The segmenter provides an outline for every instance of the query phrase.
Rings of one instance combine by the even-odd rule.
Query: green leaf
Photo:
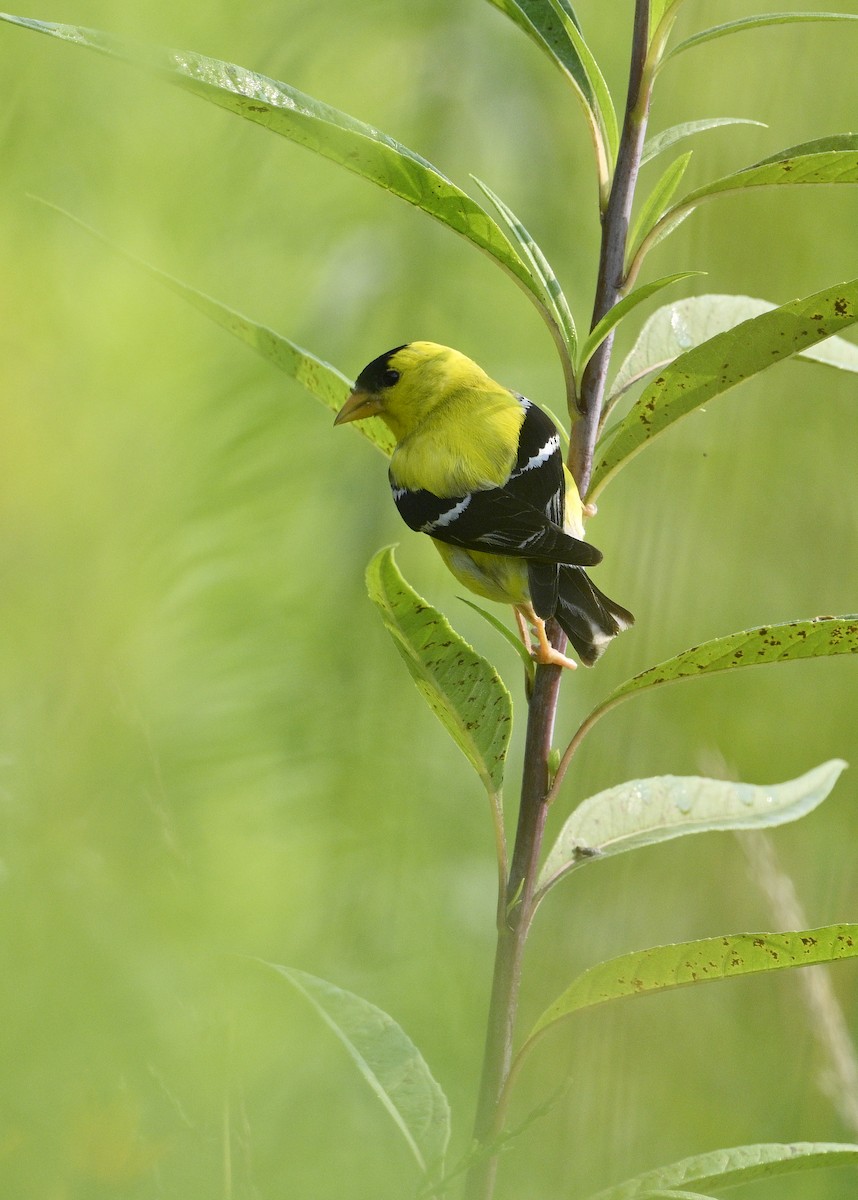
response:
[[[694,211],[693,206],[686,209],[670,209],[654,224],[635,249],[633,253],[628,256],[625,267],[626,279],[634,280],[639,274],[645,257],[680,226]]]
[[[535,662],[520,638],[515,635],[509,628],[492,613],[466,598],[459,596],[460,600],[476,612],[499,633],[515,651],[522,661],[528,677],[532,682],[535,672]]]
[[[648,26],[648,42],[647,65],[650,71],[655,75],[664,59],[665,50],[674,24],[684,0],[650,0]]]
[[[565,0],[548,0],[563,25],[570,46],[583,66],[591,93],[586,99],[588,104],[593,110],[605,140],[609,157],[609,167],[615,163],[619,146],[619,132],[614,103],[605,79],[597,62],[584,39],[579,25]]]
[[[510,695],[494,668],[462,639],[439,612],[422,599],[404,580],[395,563],[392,547],[387,547],[374,556],[367,569],[367,584],[369,593],[421,693],[476,771],[490,796],[495,796],[500,792],[512,721],[512,709]]]
[[[786,150],[732,174],[710,182],[684,196],[671,211],[693,207],[702,200],[726,192],[759,187],[828,184],[853,184],[858,182],[858,153],[853,149],[833,149],[792,155]]]
[[[766,124],[757,120],[742,118],[721,117],[689,121],[672,126],[649,138],[644,145],[641,157],[642,166],[677,143],[700,132],[724,126],[735,125],[749,125],[767,128]]]
[[[542,869],[537,885],[543,891],[581,864],[687,835],[713,831],[769,828],[800,819],[818,807],[829,794],[847,763],[839,759],[826,762],[792,781],[766,786],[697,777],[663,776],[626,782],[585,799],[566,821]]]
[[[634,345],[619,369],[610,390],[610,398],[618,397],[641,378],[655,369],[662,369],[682,353],[751,318],[775,309],[776,305],[762,299],[742,295],[706,294],[677,301],[660,308],[647,319]],[[842,338],[832,337],[797,354],[798,358],[858,373],[858,346]]]
[[[696,678],[723,671],[769,664],[845,654],[858,654],[858,615],[837,617],[821,617],[753,628],[702,643],[640,673],[617,687],[593,712],[588,720],[604,712],[632,694],[683,679]]]
[[[649,16],[649,35],[651,36],[669,8],[675,0],[651,0]]]
[[[846,617],[821,617],[775,625],[759,627],[702,643],[638,674],[617,687],[591,711],[578,728],[561,758],[549,794],[549,802],[556,796],[570,762],[579,745],[602,716],[631,695],[668,683],[733,669],[842,654],[858,654],[858,615]]]
[[[829,135],[782,149],[754,164],[752,168],[766,165],[770,163],[782,162],[789,159],[832,151],[837,152],[848,152],[858,150],[858,134],[849,132]]]
[[[648,1200],[661,1189],[667,1189],[676,1196],[675,1187],[710,1187],[718,1190],[764,1178],[777,1177],[802,1171],[846,1165],[858,1165],[858,1146],[851,1144],[798,1142],[789,1144],[757,1144],[723,1149],[692,1157],[649,1171],[626,1182],[606,1189],[593,1196],[589,1200]]]
[[[714,1200],[712,1196],[707,1196],[697,1192],[671,1190],[669,1191],[663,1191],[649,1192],[647,1195],[647,1200]]]
[[[155,267],[107,239],[101,232],[60,207],[37,197],[39,202],[72,222],[133,266],[143,271],[249,347],[303,387],[335,414],[345,401],[353,385],[347,377],[334,367],[299,345]],[[352,425],[356,430],[389,457],[395,444],[394,437],[379,418],[371,418]]]
[[[569,305],[553,269],[536,241],[509,207],[479,178],[471,176],[498,211],[521,254],[530,267],[533,278],[540,284],[545,301],[550,307],[558,327],[563,333],[564,348],[569,362],[574,358],[577,342],[577,333]]]
[[[774,25],[813,22],[858,21],[858,15],[832,12],[781,12],[746,17],[704,30],[689,37],[672,48],[665,61],[691,48],[737,32]]]
[[[801,932],[736,934],[698,940],[633,952],[596,965],[579,976],[541,1016],[528,1037],[529,1042],[544,1031],[575,1012],[621,998],[674,990],[681,987],[743,976],[831,962],[858,956],[858,924],[840,924]]]
[[[0,13],[2,20],[41,32],[145,69],[164,80],[258,124],[313,151],[421,209],[487,253],[509,273],[543,308],[538,286],[512,244],[483,207],[455,185],[424,158],[374,128],[287,85],[237,65],[190,52],[180,52],[158,47],[144,47],[93,29],[43,22]]]
[[[663,214],[674,195],[692,158],[692,152],[688,152],[671,163],[662,174],[641,207],[632,227],[628,240],[627,245],[636,249],[639,243]],[[629,263],[634,257],[634,250],[626,256]]]
[[[592,500],[623,465],[673,423],[744,380],[852,325],[858,318],[858,279],[839,284],[753,317],[680,355],[652,381],[616,428],[606,447],[600,451],[593,472]]]
[[[147,266],[149,273],[207,317],[236,337],[297,382],[335,414],[345,401],[353,385],[341,372],[306,349],[205,294],[196,290],[153,267]],[[395,445],[395,439],[384,423],[377,416],[354,424],[358,432],[389,458]]]
[[[564,0],[488,0],[522,29],[562,72],[570,83],[583,106],[593,137],[597,155],[600,180],[604,191],[616,160],[619,138],[615,111],[609,91],[597,63],[582,36],[579,25],[570,5]]]
[[[598,347],[625,316],[642,302],[675,282],[704,273],[697,271],[687,271],[673,274],[640,286],[617,302],[589,333],[581,348],[577,372],[582,373],[589,359]]]
[[[632,279],[636,276],[645,257],[654,247],[703,201],[732,192],[756,188],[790,185],[829,185],[858,183],[858,135],[845,134],[819,140],[786,150],[732,174],[710,182],[687,194],[663,215],[636,248],[628,273]],[[824,146],[829,149],[811,149]]]
[[[442,1162],[450,1136],[450,1111],[447,1099],[418,1050],[399,1025],[385,1012],[361,997],[305,972],[272,963],[265,963],[300,991],[342,1043],[377,1097],[388,1112],[423,1170],[427,1170]]]

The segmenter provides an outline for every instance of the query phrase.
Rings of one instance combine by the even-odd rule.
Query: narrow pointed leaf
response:
[[[494,668],[462,639],[439,612],[424,601],[404,580],[395,562],[392,547],[386,547],[372,559],[367,569],[367,584],[370,596],[379,609],[382,619],[420,692],[474,768],[490,796],[500,793],[512,721],[512,709],[510,695]]]
[[[732,174],[710,182],[685,195],[655,224],[636,249],[629,271],[632,277],[636,276],[645,257],[653,248],[703,201],[733,192],[766,187],[853,184],[858,183],[858,135],[843,134],[788,149]],[[829,149],[813,149],[824,145]]]
[[[412,1041],[388,1014],[361,997],[305,972],[272,963],[266,963],[273,970],[286,979],[305,997],[341,1042],[378,1099],[390,1115],[422,1169],[426,1170],[442,1162],[450,1136],[450,1109],[445,1095]]]
[[[333,412],[337,412],[345,401],[353,385],[349,379],[335,368],[309,351],[266,326],[257,323],[237,311],[161,272],[150,266],[149,273],[210,319],[236,337],[297,382]],[[378,417],[354,423],[356,430],[389,458],[396,440]]]
[[[751,318],[680,355],[652,381],[616,428],[608,444],[599,452],[594,470],[591,495],[593,499],[620,467],[677,420],[746,379],[852,325],[858,318],[858,278],[826,289]]]
[[[335,414],[345,401],[353,385],[343,373],[308,350],[170,275],[112,242],[96,229],[67,211],[40,198],[39,203],[65,217],[131,265],[143,271],[242,342],[299,384]],[[392,434],[378,417],[352,424],[356,430],[389,457],[395,444]]]
[[[647,1193],[647,1200],[714,1200],[714,1197],[708,1196],[698,1192],[692,1192],[685,1190],[672,1190],[668,1191],[657,1191]]]
[[[598,857],[607,857],[690,834],[715,831],[769,828],[794,821],[810,813],[827,798],[847,763],[840,759],[827,762],[789,782],[766,786],[697,777],[666,776],[630,781],[603,791],[583,801],[565,823],[543,866],[538,885],[541,890],[552,885],[574,868]]]
[[[755,628],[705,642],[638,674],[617,687],[587,718],[588,723],[631,695],[676,681],[701,677],[723,671],[813,658],[858,654],[858,615],[839,617],[821,617]]]
[[[611,398],[620,395],[639,379],[653,370],[663,368],[682,353],[751,318],[776,309],[776,305],[762,299],[742,295],[706,294],[677,301],[658,309],[646,321],[634,345],[619,369],[610,390]],[[858,373],[858,346],[844,338],[832,337],[797,354],[797,358]]]
[[[555,8],[546,0],[488,0],[491,4],[502,12],[530,38],[567,77],[577,92],[586,99],[586,94],[592,88],[580,56],[570,44],[564,25]],[[578,28],[577,19],[570,5],[565,3],[566,14]]]
[[[700,201],[719,194],[758,187],[833,184],[855,184],[858,180],[858,150],[851,148],[823,150],[792,154],[788,150],[729,175],[703,185],[682,198],[672,211],[696,206]]]
[[[600,127],[604,135],[609,155],[609,166],[616,161],[619,145],[619,130],[612,96],[597,61],[583,37],[580,26],[571,11],[566,0],[548,0],[560,19],[570,45],[582,64],[592,92],[594,110]]]
[[[629,260],[626,265],[626,278],[637,278],[645,258],[649,253],[669,236],[694,212],[694,205],[685,208],[673,208],[669,210],[655,223],[643,238],[632,254],[628,256]]]
[[[676,144],[701,132],[724,126],[737,125],[748,125],[767,128],[764,122],[743,118],[721,117],[685,122],[672,126],[649,138],[644,145],[641,157],[642,166]]]
[[[672,162],[664,171],[642,205],[632,227],[627,244],[635,248],[663,214],[670,203],[685,173],[692,157],[692,152],[688,152]],[[633,253],[628,256],[630,262]]]
[[[538,287],[512,244],[485,209],[448,179],[427,160],[376,129],[281,82],[231,63],[188,52],[180,52],[158,47],[146,47],[96,30],[0,14],[0,19],[53,36],[141,68],[178,87],[256,123],[319,154],[418,207],[486,252],[510,273],[534,298],[540,299]]]
[[[651,0],[649,15],[649,37],[651,38],[657,27],[667,11],[674,4],[674,0]]]
[[[775,625],[759,627],[702,643],[640,673],[618,686],[587,715],[568,745],[560,761],[550,793],[551,799],[557,793],[574,752],[600,718],[628,697],[671,682],[701,677],[726,670],[844,654],[858,654],[858,615],[844,617],[821,617]]]
[[[148,267],[150,274],[210,319],[236,337],[297,382],[333,412],[337,412],[345,401],[353,385],[349,379],[334,367],[302,347],[274,331],[152,267]],[[395,444],[393,436],[381,420],[376,417],[353,424],[358,431],[389,458]]]
[[[476,612],[502,636],[514,650],[521,660],[528,676],[532,680],[535,673],[535,662],[521,640],[500,620],[492,613],[465,597],[458,598]]]
[[[858,134],[848,132],[836,134],[814,139],[782,149],[752,165],[747,170],[793,159],[831,152],[842,152],[846,153],[858,150]]]
[[[830,962],[858,956],[858,924],[840,924],[801,932],[737,934],[692,941],[633,952],[596,965],[580,975],[540,1017],[529,1036],[528,1041],[575,1012],[621,998],[674,990],[685,986]]]
[[[665,288],[678,281],[704,273],[697,271],[687,271],[673,274],[640,286],[621,299],[597,324],[589,334],[583,343],[580,352],[578,370],[580,374],[597,348],[626,315],[641,303]]]
[[[669,1189],[669,1194],[678,1195],[674,1188],[705,1187],[717,1190],[762,1179],[829,1167],[858,1166],[858,1146],[853,1144],[800,1142],[785,1144],[772,1143],[742,1146],[713,1151],[657,1168],[591,1196],[588,1200],[648,1200],[659,1193],[658,1189]]]
[[[471,176],[498,211],[522,257],[530,266],[532,276],[540,284],[545,301],[551,308],[555,320],[562,333],[570,362],[575,353],[577,340],[575,324],[567,301],[557,277],[543,252],[532,236],[512,210],[479,178]]]
[[[674,46],[667,57],[671,58],[691,48],[734,33],[775,25],[813,22],[858,21],[858,15],[834,12],[806,12],[786,12],[763,14],[743,18],[706,29],[695,34]]]
[[[594,137],[599,163],[599,172],[604,184],[609,177],[616,157],[619,138],[615,112],[604,78],[582,36],[575,14],[566,0],[488,0],[510,18],[549,58],[561,71],[571,84],[583,106]]]

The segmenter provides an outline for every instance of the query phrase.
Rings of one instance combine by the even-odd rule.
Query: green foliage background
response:
[[[4,1195],[62,1200],[114,1197],[400,1197],[414,1186],[411,1160],[339,1047],[284,983],[253,964],[256,955],[328,977],[390,1011],[419,1045],[451,1098],[461,1152],[472,1112],[493,949],[495,864],[483,791],[412,685],[364,591],[363,566],[380,545],[399,539],[402,570],[521,689],[519,660],[463,603],[430,546],[404,530],[389,499],[382,459],[270,367],[26,194],[35,193],[70,209],[130,250],[295,339],[352,375],[381,350],[417,336],[454,344],[535,400],[561,410],[562,380],[548,336],[525,299],[486,259],[420,214],[262,131],[106,61],[3,27],[0,207],[0,572],[0,892],[3,954],[0,1178]],[[563,731],[625,677],[689,645],[748,625],[858,609],[855,377],[791,363],[719,400],[637,458],[603,496],[591,536],[606,554],[596,579],[639,618],[597,668],[566,681]],[[286,81],[386,130],[466,185],[470,170],[499,191],[547,250],[584,325],[595,278],[597,217],[587,137],[575,103],[529,43],[489,5],[473,0],[169,3],[80,0],[31,12],[230,59]],[[502,1196],[572,1197],[682,1155],[740,1142],[854,1137],[817,1084],[822,1059],[795,975],[646,999],[584,1015],[538,1049],[524,1076],[517,1121],[571,1070],[573,1086],[503,1161]],[[855,664],[839,658],[721,678],[644,697],[607,716],[584,747],[557,808],[557,829],[575,800],[633,776],[723,771],[763,784],[789,778],[832,756],[858,761]],[[594,867],[546,901],[530,949],[523,1026],[589,963],[645,945],[781,925],[738,841],[727,834],[676,842]],[[692,51],[664,70],[651,129],[712,114],[759,118],[771,126],[709,132],[696,142],[689,187],[811,137],[856,126],[853,33],[821,24],[747,34]],[[851,188],[729,197],[701,208],[651,259],[647,276],[704,268],[689,289],[744,292],[780,302],[857,274],[856,195]],[[774,837],[812,925],[856,918],[856,783],[848,772],[824,809]],[[622,93],[632,5],[580,0],[578,11],[617,97]],[[847,1198],[855,1176],[833,1173],[758,1185],[755,1196]],[[833,977],[848,1018],[858,1007],[858,974],[846,963]],[[710,6],[690,0],[679,31],[700,27]],[[739,0],[718,6],[718,21],[746,15]]]

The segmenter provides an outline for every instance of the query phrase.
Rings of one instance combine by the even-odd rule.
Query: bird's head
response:
[[[375,359],[360,372],[352,392],[334,420],[337,425],[377,415],[385,422],[399,441],[416,428],[435,407],[454,393],[490,382],[480,367],[464,355],[448,347],[425,341],[415,341],[390,350]]]

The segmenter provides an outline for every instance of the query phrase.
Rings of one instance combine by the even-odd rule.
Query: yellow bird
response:
[[[453,575],[472,592],[493,601],[512,604],[522,637],[536,661],[574,668],[578,664],[551,646],[545,631],[545,620],[555,617],[585,666],[593,664],[613,637],[634,623],[633,615],[597,590],[583,568],[600,562],[602,553],[584,541],[583,512],[575,482],[563,463],[558,432],[550,418],[532,402],[493,381],[476,363],[455,350],[432,342],[416,341],[392,349],[372,361],[360,372],[353,391],[335,418],[335,425],[379,415],[397,439],[388,474],[394,500],[403,519],[413,529],[429,535]],[[527,625],[533,626],[538,644],[532,648]]]

